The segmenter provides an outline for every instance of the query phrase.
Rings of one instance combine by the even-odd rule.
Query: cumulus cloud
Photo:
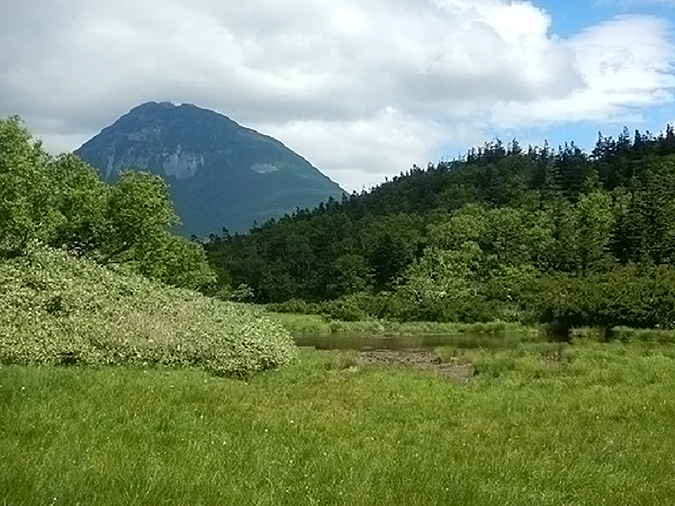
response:
[[[665,23],[649,17],[622,17],[594,26],[566,40],[550,34],[551,18],[544,10],[525,0],[284,0],[190,0],[99,0],[34,0],[3,6],[0,27],[0,115],[20,114],[47,145],[59,150],[72,149],[138,103],[149,100],[189,102],[224,113],[239,122],[279,138],[349,189],[362,189],[411,166],[436,160],[441,149],[451,144],[470,146],[492,136],[496,129],[563,121],[599,120],[635,113],[640,107],[672,101],[673,77],[671,36]]]
[[[661,20],[642,16],[622,16],[589,28],[572,38],[568,43],[575,55],[579,74],[583,80],[583,85],[565,96],[554,99],[534,97],[526,104],[506,101],[496,104],[494,111],[494,120],[500,124],[512,126],[517,125],[548,124],[575,121],[603,121],[636,118],[643,107],[672,102],[675,85],[672,62],[675,58],[675,47],[670,41],[668,25]]]
[[[284,138],[289,147],[307,156],[327,173],[335,175],[344,181],[344,189],[360,191],[379,184],[389,177],[424,161],[432,160],[437,156],[436,149],[451,133],[447,127],[433,121],[420,119],[388,107],[367,118],[354,121],[335,121],[327,122],[318,120],[294,121],[280,125],[272,124],[264,125],[264,130],[280,138]]]

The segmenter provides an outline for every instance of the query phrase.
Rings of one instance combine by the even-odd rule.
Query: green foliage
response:
[[[172,235],[167,231],[177,220],[168,195],[168,187],[161,178],[146,173],[124,172],[113,187],[100,181],[94,169],[72,154],[51,158],[31,136],[17,117],[0,121],[0,251],[20,253],[30,241],[37,240],[55,247],[64,247],[78,254],[94,258],[102,264],[125,262],[131,263],[144,275],[176,286],[196,288],[212,285],[215,281],[214,272],[209,266],[202,246]]]
[[[365,258],[361,255],[354,253],[345,253],[337,258],[333,264],[333,268],[335,272],[336,289],[338,293],[346,294],[350,294],[362,291],[368,288],[371,284],[372,277]]]
[[[351,322],[363,321],[368,319],[368,315],[360,303],[359,296],[350,295],[333,301],[327,301],[321,304],[321,312],[333,319]]]
[[[107,260],[125,260],[136,257],[135,253],[144,248],[147,242],[155,239],[158,235],[162,235],[169,226],[176,222],[177,218],[169,202],[168,186],[160,177],[142,172],[126,171],[121,174],[119,180],[111,189],[111,194],[109,199],[108,210],[112,237],[104,248]]]
[[[46,168],[49,158],[38,142],[33,141],[29,133],[25,128],[18,117],[13,117],[6,120],[0,120],[0,247],[7,249],[21,248],[31,239],[47,239],[52,232],[55,219],[48,176]]]
[[[554,329],[566,334],[572,327],[597,326],[607,328],[619,325],[642,328],[658,327],[669,328],[675,327],[675,293],[672,289],[675,284],[675,269],[671,266],[652,267],[631,265],[633,266],[616,266],[610,271],[589,273],[585,277],[560,273],[539,276],[531,280],[523,289],[520,296],[523,304],[531,308],[536,314],[539,321],[552,323]]]
[[[557,224],[558,233],[557,256],[557,265],[566,270],[586,272],[594,267],[602,265],[603,261],[611,261],[607,251],[611,242],[615,219],[614,203],[612,197],[606,192],[602,190],[595,190],[587,195],[581,195],[577,203],[573,205],[562,205]]]
[[[477,244],[472,241],[466,241],[458,250],[441,250],[431,247],[425,249],[424,256],[412,265],[404,275],[404,281],[399,290],[404,297],[409,298],[422,306],[427,306],[441,303],[445,306],[452,305],[462,305],[467,301],[475,298],[477,293],[475,283],[477,261],[482,252]],[[454,315],[451,320],[455,319],[460,315]],[[441,321],[447,321],[444,317]]]
[[[414,213],[408,213],[376,218],[367,222],[362,231],[362,237],[365,247],[364,255],[367,259],[372,273],[374,289],[379,290],[390,289],[406,267],[413,261],[422,244],[422,235],[420,230],[423,222]]]
[[[174,286],[192,289],[196,289],[210,285],[216,282],[215,274],[208,264],[205,252],[200,245],[164,231],[159,231],[153,236],[137,246],[135,260],[138,272],[148,277]]]
[[[303,211],[244,235],[206,244],[212,263],[221,279],[252,286],[260,303],[301,298],[313,302],[333,300],[324,304],[327,314],[349,320],[371,317],[465,322],[494,320],[547,322],[563,331],[578,325],[672,326],[668,297],[664,292],[669,275],[651,267],[672,265],[675,254],[675,134],[671,127],[658,137],[636,133],[633,141],[625,130],[616,141],[601,136],[591,157],[572,144],[552,150],[548,147],[523,149],[515,142],[506,147],[498,140],[468,153],[464,159],[422,169],[417,167],[374,189],[312,212]],[[643,278],[631,273],[633,263],[638,271],[651,273]]]
[[[622,191],[623,205],[619,212],[617,236],[613,245],[617,257],[623,261],[645,261],[659,263],[672,263],[675,258],[675,200],[672,196],[675,192],[675,157],[671,155],[657,158],[651,157],[641,161],[641,170],[631,181],[630,192]]]
[[[47,174],[54,201],[53,205],[59,217],[54,232],[48,239],[48,243],[56,247],[65,246],[81,254],[90,254],[100,248],[108,241],[112,231],[110,230],[108,205],[110,196],[110,188],[100,180],[94,170],[72,154],[67,154],[50,161]]]
[[[135,365],[196,366],[218,375],[246,376],[261,370],[287,363],[295,356],[295,348],[289,336],[283,329],[239,306],[204,297],[192,291],[170,288],[131,273],[113,272],[88,260],[71,258],[66,252],[29,246],[25,255],[0,261],[0,362],[7,364],[77,364],[90,365],[123,364]]]

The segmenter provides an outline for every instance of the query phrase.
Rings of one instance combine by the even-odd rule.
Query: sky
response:
[[[570,140],[590,152],[599,134],[616,137],[624,127],[658,133],[675,120],[675,0],[333,0],[329,2],[311,0],[1,0],[0,5],[0,118],[18,114],[32,133],[54,154],[74,150],[136,105],[149,101],[187,102],[222,113],[241,124],[280,139],[348,191],[366,190],[408,169],[462,156],[467,150],[498,138],[507,143],[515,138],[522,146],[548,144],[555,147]]]

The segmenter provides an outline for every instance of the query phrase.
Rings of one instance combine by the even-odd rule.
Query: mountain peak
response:
[[[144,170],[160,175],[169,183],[175,207],[184,224],[177,230],[184,234],[208,235],[226,228],[232,231],[243,231],[253,225],[294,211],[298,208],[312,208],[331,197],[339,199],[345,192],[307,161],[275,139],[240,125],[222,114],[190,104],[176,105],[170,102],[146,102],[135,107],[76,150],[76,154],[96,168],[105,180],[114,183],[121,170],[129,168]]]

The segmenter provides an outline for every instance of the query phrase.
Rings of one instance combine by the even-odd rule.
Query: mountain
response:
[[[132,168],[160,175],[169,184],[174,206],[183,223],[175,230],[182,235],[207,236],[227,228],[230,232],[245,231],[256,222],[260,224],[271,218],[294,212],[298,208],[312,208],[331,197],[340,200],[345,193],[341,188],[307,161],[275,139],[242,126],[225,116],[190,104],[175,105],[167,102],[149,102],[136,107],[77,149],[74,153],[97,169],[104,180],[114,182],[122,169]]]

